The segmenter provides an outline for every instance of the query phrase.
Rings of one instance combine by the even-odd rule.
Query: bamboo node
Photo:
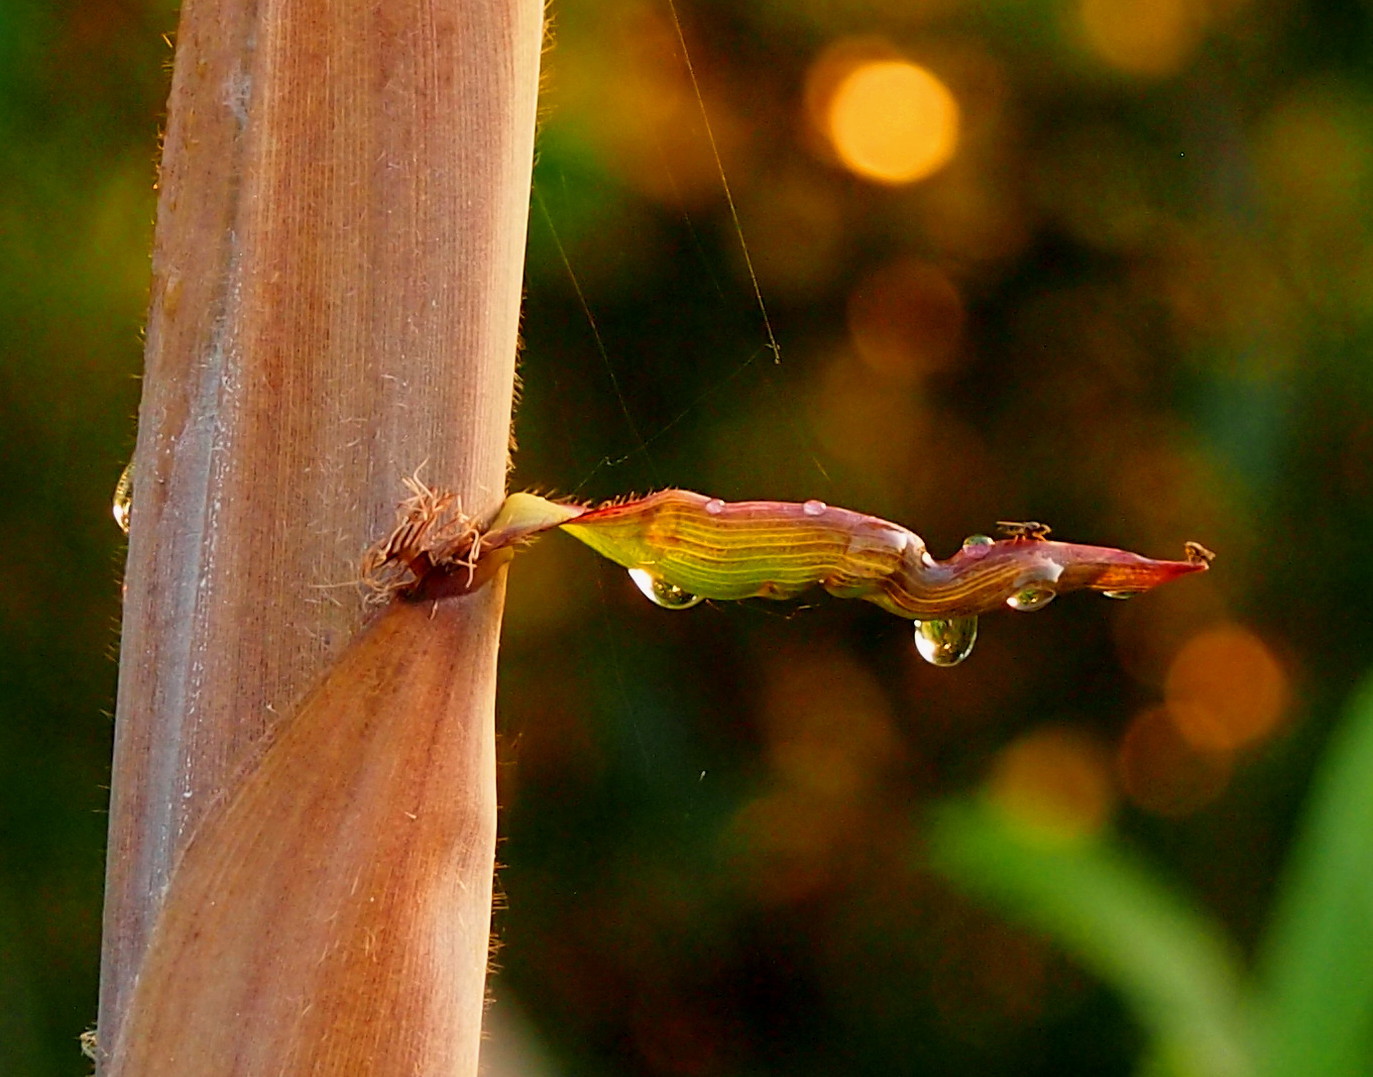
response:
[[[481,530],[472,518],[463,512],[460,499],[454,493],[427,485],[419,476],[422,465],[402,481],[411,494],[397,506],[397,524],[389,535],[369,548],[362,561],[361,580],[380,602],[407,591],[436,569],[466,568],[468,588],[473,584],[480,550]]]

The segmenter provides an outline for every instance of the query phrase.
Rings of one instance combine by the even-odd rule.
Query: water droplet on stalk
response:
[[[642,569],[630,569],[629,574],[634,583],[649,600],[662,608],[675,610],[686,609],[696,605],[703,601],[703,597],[689,592]]]
[[[828,507],[825,502],[814,499],[805,501],[802,507],[804,514],[808,516],[818,516],[824,513]]]
[[[914,621],[914,635],[917,651],[923,659],[933,665],[947,667],[959,664],[972,652],[977,636],[978,618],[974,616],[956,618]]]
[[[1120,600],[1127,600],[1135,597],[1145,592],[1138,590],[1114,590],[1101,592],[1105,598]]]
[[[1032,586],[1023,589],[1006,600],[1006,604],[1009,608],[1024,612],[1031,612],[1042,608],[1051,602],[1055,596],[1055,592],[1045,587]]]
[[[124,468],[118,481],[113,496],[112,510],[113,516],[117,524],[126,535],[129,531],[132,507],[133,481],[133,464],[132,459]]]
[[[706,502],[705,506],[705,511],[712,515],[717,515],[725,508],[725,503],[722,499],[714,498]]]

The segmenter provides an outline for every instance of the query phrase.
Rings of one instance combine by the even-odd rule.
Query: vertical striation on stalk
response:
[[[434,767],[467,783],[453,856],[387,844],[403,806],[425,819],[451,802],[411,803],[405,783],[382,781],[376,760],[338,756],[331,776],[370,810],[351,819],[347,842],[315,815],[304,821],[261,785],[311,775],[307,759],[281,756],[310,744],[300,700],[346,665],[368,609],[345,583],[356,576],[356,556],[391,516],[394,478],[422,460],[474,511],[494,510],[503,497],[543,17],[539,0],[403,0],[373,5],[333,1],[188,0],[182,7],[162,163],[128,565],[114,761],[97,1055],[103,1073],[212,1075],[242,1071],[236,1056],[219,1051],[236,1033],[277,1051],[252,1072],[433,1073],[457,1057],[474,1073],[485,967],[495,801],[491,752],[494,653],[503,597],[499,583],[457,598],[441,632],[458,655],[404,675],[468,678],[388,735],[397,759],[422,743]],[[311,935],[311,952],[273,933],[309,914],[307,889],[282,890],[282,849],[319,868],[318,893],[341,894],[335,941]],[[326,960],[327,979],[296,990],[325,954],[354,954],[378,891],[336,886],[383,870],[389,936],[367,961]],[[358,1039],[322,1071],[310,1065],[312,1027],[327,1016]],[[380,1015],[408,1036],[402,1069],[371,1066]],[[271,845],[240,845],[243,803],[281,814]],[[238,952],[176,944],[178,928],[203,916]],[[463,930],[433,930],[437,895],[462,896],[445,914]],[[256,985],[251,1007],[233,1009],[233,976]],[[248,850],[240,861],[205,867],[229,847]],[[197,887],[217,869],[233,893]],[[351,742],[362,753],[372,741],[359,729]],[[363,855],[368,847],[384,850],[378,867]],[[270,908],[249,895],[277,894]]]

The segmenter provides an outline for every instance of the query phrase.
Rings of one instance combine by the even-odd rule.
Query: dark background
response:
[[[710,604],[673,614],[647,604],[622,573],[563,535],[547,537],[513,566],[500,695],[503,818],[497,1044],[524,1074],[1044,1074],[1189,1073],[1118,976],[1093,963],[1091,938],[1036,915],[1016,886],[994,901],[958,863],[990,821],[932,831],[949,803],[1023,826],[1031,856],[1128,855],[1143,883],[1177,896],[1172,923],[1204,916],[1237,956],[1244,999],[1262,979],[1269,928],[1314,770],[1368,663],[1373,530],[1373,77],[1369,6],[1293,0],[678,0],[683,30],[768,315],[761,315],[667,0],[565,0],[554,8],[533,204],[514,487],[594,499],[676,485],[727,498],[821,499],[903,522],[942,556],[999,519],[1046,519],[1060,537],[1174,558],[1191,538],[1219,552],[1214,572],[1126,604],[1069,595],[1040,613],[987,616],[973,657],[952,671],[923,665],[904,623],[860,602]],[[93,1022],[122,545],[109,500],[134,438],[156,147],[175,13],[170,3],[0,1],[0,575],[0,1074],[80,1074],[76,1036]],[[891,183],[863,174],[836,108],[848,79],[876,62],[912,62],[934,76],[958,104],[957,130],[890,92],[854,113],[894,153],[908,136],[944,138],[953,156],[927,176]],[[1079,925],[1111,902],[1083,889]]]

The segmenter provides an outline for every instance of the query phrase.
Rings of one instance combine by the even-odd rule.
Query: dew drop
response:
[[[827,506],[825,502],[814,499],[805,501],[802,507],[804,514],[812,517],[821,515],[827,510]]]
[[[691,593],[642,569],[630,569],[629,574],[634,583],[649,600],[662,608],[675,610],[686,609],[696,605],[703,601],[703,597]]]
[[[1105,598],[1120,600],[1127,600],[1135,597],[1145,592],[1138,590],[1114,590],[1101,592]]]
[[[129,531],[132,507],[133,481],[133,464],[132,459],[124,468],[117,483],[113,497],[112,510],[113,516],[117,524],[126,535]]]
[[[1024,612],[1031,612],[1042,608],[1051,602],[1055,596],[1054,591],[1044,587],[1031,586],[1023,589],[1006,600],[1006,604],[1009,608]]]
[[[959,664],[971,653],[977,637],[978,619],[974,616],[957,618],[914,621],[914,635],[917,651],[924,660],[935,666],[947,667]]]
[[[721,499],[717,498],[713,498],[706,502],[704,507],[706,512],[712,515],[717,515],[722,512],[725,506],[725,502]]]
[[[962,552],[965,557],[974,560],[985,556],[996,540],[984,534],[975,534],[966,538],[962,545]]]

